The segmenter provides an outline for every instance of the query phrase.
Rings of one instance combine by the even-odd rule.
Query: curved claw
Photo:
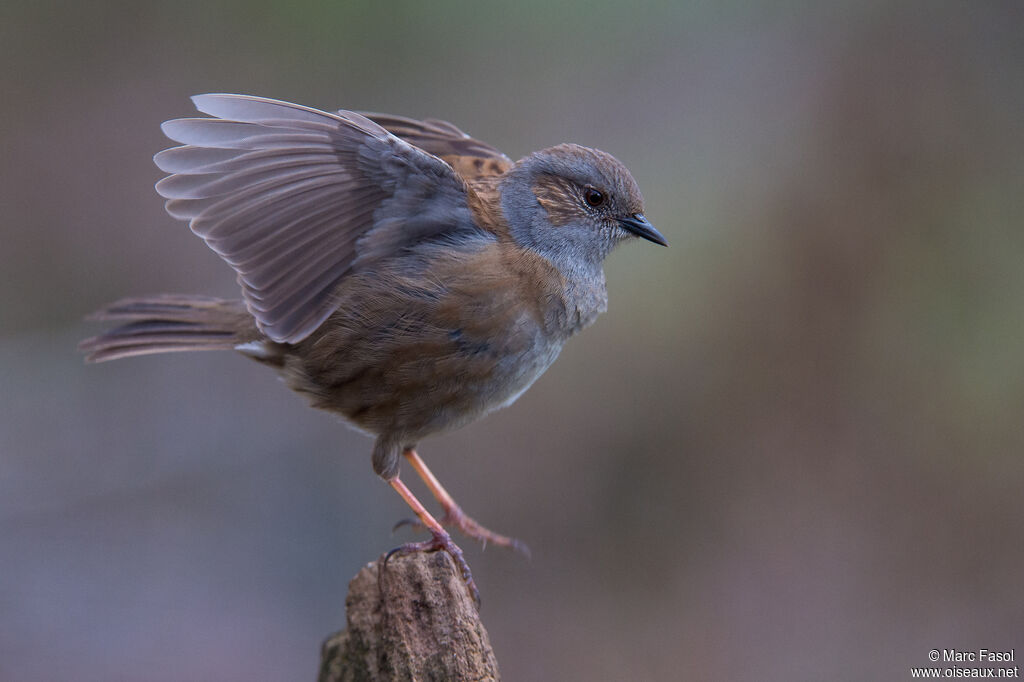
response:
[[[394,524],[391,530],[392,534],[401,528],[407,526],[417,530],[425,528],[425,526],[418,519],[409,517],[400,520]]]
[[[408,554],[416,552],[430,552],[442,550],[449,554],[455,562],[477,608],[481,607],[481,598],[472,576],[469,566],[464,557],[461,549],[452,541],[448,532],[432,533],[432,538],[428,540],[403,544],[391,550],[385,555],[381,565],[381,570],[385,570],[388,562],[392,556]]]

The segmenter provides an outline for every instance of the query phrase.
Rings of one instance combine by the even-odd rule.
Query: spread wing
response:
[[[512,165],[511,159],[492,146],[470,136],[451,123],[435,119],[417,120],[395,115],[367,112],[359,112],[364,116],[413,145],[443,159],[467,180],[502,174]]]
[[[446,162],[396,136],[360,114],[344,111],[329,113],[276,100],[241,95],[209,94],[192,97],[198,110],[214,118],[186,118],[166,122],[162,128],[168,137],[185,145],[160,152],[153,160],[169,175],[156,185],[170,215],[188,221],[191,229],[236,270],[248,308],[265,334],[277,342],[296,343],[310,334],[337,308],[332,294],[340,280],[351,271],[386,256],[411,243],[443,233],[475,229],[468,206],[465,183]]]

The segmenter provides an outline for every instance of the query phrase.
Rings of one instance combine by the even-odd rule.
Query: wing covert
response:
[[[455,171],[468,180],[503,174],[512,164],[511,159],[493,146],[472,137],[451,123],[436,119],[417,120],[400,116],[362,111],[361,114],[409,143],[442,159],[453,167]]]

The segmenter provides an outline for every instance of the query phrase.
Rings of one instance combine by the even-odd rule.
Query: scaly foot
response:
[[[382,563],[382,570],[386,569],[388,560],[395,555],[399,556],[416,552],[430,552],[442,550],[449,554],[455,562],[468,589],[478,609],[481,603],[479,592],[472,577],[470,569],[464,558],[462,550],[452,540],[449,534],[442,529],[439,533],[431,530],[432,539],[426,541],[407,543],[393,549],[386,554]]]
[[[472,518],[465,514],[458,505],[454,505],[446,511],[440,522],[444,526],[457,528],[463,535],[480,541],[485,548],[488,543],[515,550],[528,558],[532,555],[526,544],[517,539],[502,535],[494,532],[481,525]]]
[[[448,528],[454,528],[467,537],[480,541],[485,548],[489,543],[516,551],[530,559],[531,553],[528,546],[520,540],[496,533],[486,528],[467,515],[457,505],[445,512],[444,516],[440,520],[440,524]],[[405,526],[420,529],[426,527],[416,518],[407,518],[399,521],[392,527],[393,531]]]

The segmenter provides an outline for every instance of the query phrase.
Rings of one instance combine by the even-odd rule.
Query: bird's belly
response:
[[[284,375],[292,388],[310,396],[314,406],[340,414],[355,427],[374,435],[399,434],[413,441],[430,434],[460,427],[514,402],[557,358],[564,341],[546,339],[540,334],[519,337],[519,343],[496,347],[453,338],[450,332],[442,342],[437,339],[406,340],[401,344],[351,347],[333,356],[330,366],[311,367],[308,363],[291,363]]]
[[[498,373],[495,381],[487,382],[482,387],[485,399],[481,401],[484,406],[483,414],[511,405],[550,367],[559,354],[562,344],[547,343],[542,347],[536,348],[518,361],[515,366]],[[499,390],[493,390],[496,384]],[[492,392],[488,395],[488,387]]]
[[[504,357],[495,364],[491,371],[477,374],[470,365],[466,372],[448,377],[412,396],[406,408],[398,411],[398,418],[388,427],[418,438],[433,433],[461,427],[494,411],[510,405],[524,393],[557,358],[562,344],[543,343],[519,355]]]

